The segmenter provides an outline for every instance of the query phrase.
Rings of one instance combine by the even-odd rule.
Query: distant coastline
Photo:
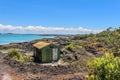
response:
[[[19,34],[21,35],[34,35],[47,36],[71,36],[72,34]],[[0,33],[1,34],[18,34],[20,33]]]
[[[53,35],[48,35],[34,34],[16,34],[10,33],[6,33],[4,34],[0,34],[0,45],[12,43],[23,42],[27,42],[38,39],[49,38],[54,38],[57,36]]]

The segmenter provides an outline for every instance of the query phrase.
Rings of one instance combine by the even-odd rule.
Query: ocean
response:
[[[37,39],[48,38],[54,38],[56,36],[44,36],[37,34],[0,34],[0,44],[7,44],[15,42],[24,42],[33,40]]]

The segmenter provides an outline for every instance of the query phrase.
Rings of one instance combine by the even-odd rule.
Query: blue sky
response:
[[[41,32],[44,33],[57,33],[57,30],[60,32],[64,33],[68,33],[66,32],[67,30],[70,34],[72,30],[70,29],[77,31],[72,33],[82,33],[82,31],[82,30],[86,30],[84,31],[83,32],[97,32],[97,31],[105,29],[111,26],[114,27],[119,27],[120,25],[120,0],[0,0],[0,32],[16,32],[16,34],[19,30],[24,32],[25,33],[33,33],[31,32],[37,33]],[[37,29],[38,31],[36,32],[33,31]],[[25,29],[23,31],[23,28],[27,28]],[[32,29],[34,28],[35,26],[35,29]],[[11,30],[8,29],[11,28]],[[45,30],[42,29],[45,28]],[[71,30],[70,33],[69,30],[70,30]],[[30,28],[31,27],[32,25],[32,28]],[[56,29],[53,28],[58,28]],[[60,27],[60,31],[59,29]]]

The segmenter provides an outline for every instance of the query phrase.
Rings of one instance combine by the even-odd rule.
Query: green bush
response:
[[[89,62],[88,63],[88,68],[91,75],[88,75],[86,76],[87,80],[119,80],[120,78],[120,58],[118,57],[114,57],[114,55],[113,54],[105,53],[105,56],[104,56],[100,58],[96,58],[93,60]]]
[[[9,56],[17,61],[24,62],[31,62],[32,61],[30,57],[22,54],[18,49],[10,49],[8,52],[8,54]]]
[[[32,61],[30,57],[26,56],[22,56],[21,60],[19,61],[24,62],[31,62]]]
[[[79,49],[83,48],[81,44],[80,46],[79,42],[78,44],[71,42],[73,43],[68,44],[70,45],[65,46],[65,48],[70,50],[73,49]]]
[[[75,43],[71,43],[68,45],[64,47],[67,49],[69,49],[76,48],[74,47]]]
[[[110,53],[112,53],[110,52],[114,53],[115,56],[120,56],[120,28],[116,29],[108,28],[107,30],[103,31],[102,32],[97,34],[97,36],[99,39],[101,43],[102,44],[108,48]]]
[[[18,49],[11,49],[8,51],[8,55],[13,58],[17,60],[19,60],[21,56],[21,54]]]

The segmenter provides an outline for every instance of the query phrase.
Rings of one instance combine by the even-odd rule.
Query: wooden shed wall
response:
[[[60,57],[60,50],[57,46],[50,44],[52,45],[49,45],[43,48],[42,51],[42,62],[49,62],[53,61],[53,57],[52,54],[53,56],[52,51],[53,48],[58,48],[58,60]]]
[[[50,62],[52,59],[52,49],[50,49],[50,45],[46,46],[46,47],[42,49],[42,62]]]

